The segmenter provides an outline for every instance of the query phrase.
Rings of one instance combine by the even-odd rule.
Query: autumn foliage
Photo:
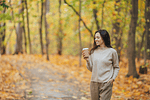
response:
[[[23,81],[26,79],[22,78],[26,76],[24,72],[25,68],[29,68],[34,65],[25,63],[25,62],[19,65],[19,61],[23,61],[30,62],[32,61],[36,63],[42,63],[49,64],[49,65],[53,70],[57,70],[62,73],[62,78],[65,78],[69,80],[74,79],[78,80],[73,82],[73,84],[78,84],[78,85],[83,87],[81,91],[85,93],[85,95],[90,95],[90,90],[89,86],[90,84],[91,72],[87,70],[86,66],[86,62],[82,58],[82,65],[80,68],[78,62],[79,58],[74,56],[70,56],[64,55],[61,56],[57,55],[50,55],[50,61],[45,60],[46,56],[36,55],[5,55],[0,57],[0,98],[8,98],[10,99],[15,98],[19,98],[23,97],[24,94],[22,92],[18,93],[17,90],[20,89],[23,91],[22,89],[25,89],[26,87]],[[113,91],[112,100],[120,100],[131,99],[140,100],[138,99],[144,100],[148,100],[150,97],[150,70],[148,67],[148,73],[146,74],[140,74],[140,78],[138,79],[132,77],[132,76],[128,78],[124,78],[127,73],[128,67],[128,63],[126,58],[122,58],[119,65],[120,65],[120,70],[118,75],[113,85]],[[139,71],[139,66],[143,64],[145,60],[141,60],[138,62],[136,62],[137,67],[137,71]],[[23,83],[16,88],[15,84],[19,82]],[[69,74],[69,76],[64,76],[64,72]],[[89,98],[85,98],[89,100],[91,99]]]

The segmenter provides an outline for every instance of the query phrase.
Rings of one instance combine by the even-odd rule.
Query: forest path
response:
[[[68,56],[50,55],[50,61],[46,61],[46,56],[39,55],[33,54],[35,55],[23,54],[19,54],[17,55],[4,55],[0,57],[0,71],[1,69],[0,78],[0,83],[1,81],[0,88],[0,99],[5,100],[60,100],[90,100],[90,82],[91,72],[88,71],[86,67],[85,62],[83,62],[83,66],[79,67],[78,64],[78,58],[76,57]],[[114,83],[113,88],[112,100],[126,100],[130,99],[141,100],[139,99],[145,100],[149,100],[150,96],[150,89],[150,71],[148,67],[148,73],[146,74],[140,74],[140,78],[136,79],[131,76],[132,77],[126,78],[125,76],[128,71],[127,64],[127,59],[124,58],[120,63],[120,70],[118,75]],[[139,66],[141,62],[145,63],[142,59],[137,65]],[[137,67],[137,72],[139,72],[139,67]]]
[[[65,77],[67,74],[64,75],[59,72],[55,71],[49,67],[44,67],[43,69],[43,66],[47,66],[46,64],[44,65],[38,65],[38,63],[36,68],[26,69],[28,73],[28,77],[30,78],[31,83],[31,87],[33,90],[31,94],[34,96],[29,100],[39,100],[43,99],[54,100],[59,100],[57,99],[64,100],[73,100],[80,99],[82,97],[83,93],[81,93],[79,88],[70,81],[70,82],[65,79]]]
[[[10,62],[16,62],[11,65],[16,66],[17,66],[18,70],[23,71],[21,70],[25,70],[23,74],[20,73],[22,77],[26,80],[28,80],[26,84],[27,85],[30,87],[27,89],[25,89],[25,94],[24,98],[27,100],[88,100],[84,97],[88,97],[83,93],[85,92],[81,92],[82,88],[83,87],[78,84],[75,83],[77,82],[75,78],[69,79],[66,78],[70,75],[67,73],[65,73],[56,69],[60,66],[58,66],[44,62],[40,62],[35,60],[29,60],[33,58],[25,59],[22,58],[17,60],[15,59],[11,59]]]

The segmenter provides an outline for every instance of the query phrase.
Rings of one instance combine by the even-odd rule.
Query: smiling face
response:
[[[97,32],[95,35],[95,39],[96,45],[102,45],[104,42],[100,34],[100,33]]]

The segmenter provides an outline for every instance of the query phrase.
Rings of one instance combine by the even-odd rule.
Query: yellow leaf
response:
[[[127,94],[124,96],[128,97],[131,97],[131,94]]]
[[[132,94],[138,96],[142,93],[139,92],[137,92],[135,93]]]

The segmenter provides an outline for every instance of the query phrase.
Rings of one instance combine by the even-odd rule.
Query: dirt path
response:
[[[52,55],[50,56],[51,62],[45,60],[46,56],[36,55],[31,55],[25,54],[23,55],[5,55],[0,58],[1,68],[0,66],[1,70],[0,76],[1,75],[0,81],[1,81],[0,95],[0,99],[3,100],[58,100],[90,100],[90,79],[91,73],[88,73],[86,68],[82,67],[78,67],[76,63],[77,59],[73,57]],[[148,74],[140,74],[140,78],[138,79],[132,78],[134,77],[125,78],[128,69],[126,68],[127,60],[124,59],[125,62],[121,62],[120,65],[121,67],[120,72],[116,79],[114,83],[113,90],[112,100],[127,99],[136,99],[149,100],[149,98],[150,76],[149,70],[148,69]],[[139,65],[141,64],[136,63]]]
[[[24,98],[27,100],[88,100],[85,98],[90,98],[84,94],[84,93],[80,91],[82,88],[83,87],[78,85],[80,84],[75,84],[76,80],[75,78],[69,80],[66,78],[70,75],[67,73],[62,73],[57,70],[54,69],[55,65],[52,64],[50,65],[46,63],[41,62],[37,62],[22,60],[17,60],[16,63],[11,64],[18,67],[18,70],[23,69],[19,67],[21,66],[24,67],[25,70],[23,75],[20,75],[26,80],[28,80],[28,82],[27,84],[29,85],[30,89],[25,90],[25,94]],[[10,62],[14,62],[13,60]]]

